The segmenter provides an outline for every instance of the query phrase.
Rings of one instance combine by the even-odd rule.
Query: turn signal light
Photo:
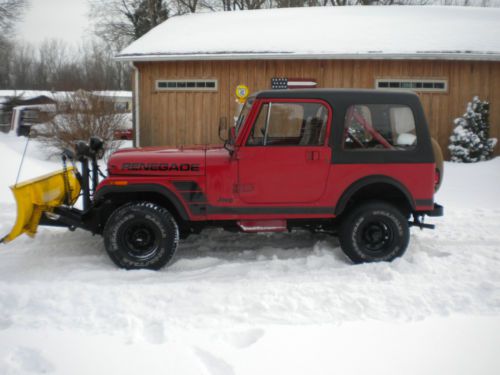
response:
[[[112,185],[119,186],[124,186],[128,185],[128,181],[122,181],[118,180],[120,181],[110,181],[111,186]]]

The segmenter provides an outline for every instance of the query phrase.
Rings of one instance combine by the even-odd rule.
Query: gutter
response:
[[[134,89],[133,93],[134,105],[133,125],[134,131],[134,136],[133,147],[140,147],[140,75],[139,70],[132,61],[131,65],[134,71]]]
[[[136,61],[196,61],[219,60],[319,60],[323,59],[334,60],[443,60],[466,61],[500,61],[500,52],[473,52],[451,51],[445,51],[442,52],[391,53],[374,52],[362,53],[334,53],[314,54],[286,52],[270,53],[266,52],[258,53],[197,53],[175,54],[127,54],[119,55],[114,58],[118,61],[138,62]]]

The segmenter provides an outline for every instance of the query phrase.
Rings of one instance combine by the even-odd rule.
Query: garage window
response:
[[[156,80],[156,90],[159,91],[217,91],[218,87],[218,83],[217,80],[210,80],[202,79],[204,80],[188,79],[183,80]]]
[[[427,92],[448,92],[448,84],[447,80],[439,79],[376,79],[375,87],[379,89],[394,89],[398,90],[405,89],[414,91]]]

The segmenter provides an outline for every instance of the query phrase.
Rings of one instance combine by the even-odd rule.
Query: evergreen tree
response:
[[[130,21],[134,28],[134,38],[137,39],[139,38],[150,30],[164,21],[168,18],[168,10],[166,4],[163,0],[141,0],[134,3],[135,8],[125,15]]]
[[[170,1],[164,0],[111,0],[107,1],[97,0],[90,0],[91,7],[93,16],[97,17],[96,28],[96,34],[108,43],[110,43],[119,50],[123,48],[132,41],[139,38],[153,28],[169,18],[170,14]]]
[[[448,147],[451,153],[451,161],[468,163],[486,160],[492,157],[493,151],[498,139],[493,138],[489,138],[489,103],[486,101],[481,101],[476,95],[472,101],[468,103],[466,113],[461,117],[454,119],[455,128],[450,138],[450,143]]]

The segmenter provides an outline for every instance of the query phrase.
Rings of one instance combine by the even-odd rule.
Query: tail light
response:
[[[439,169],[436,168],[435,171],[434,180],[434,184],[435,190],[436,192],[440,184],[441,178],[441,174],[439,170]]]

